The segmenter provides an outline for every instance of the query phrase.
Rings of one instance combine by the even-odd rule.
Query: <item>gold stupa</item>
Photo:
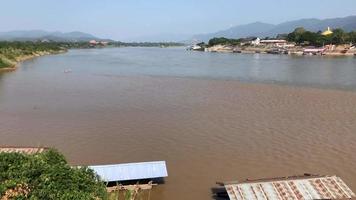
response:
[[[329,26],[326,31],[325,29],[324,33],[323,31],[322,34],[322,35],[326,36],[329,35],[333,34],[333,33],[330,28]]]

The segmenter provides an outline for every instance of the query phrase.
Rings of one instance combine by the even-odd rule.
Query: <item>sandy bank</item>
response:
[[[8,72],[13,71],[17,69],[19,64],[22,62],[38,57],[48,55],[58,54],[68,52],[65,50],[62,50],[58,51],[38,51],[34,52],[30,55],[23,55],[15,58],[17,59],[14,61],[11,60],[11,64],[7,67],[0,68],[0,72]]]

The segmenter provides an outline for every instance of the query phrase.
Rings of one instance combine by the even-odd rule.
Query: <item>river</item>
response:
[[[15,72],[0,73],[0,145],[45,146],[55,147],[65,154],[72,165],[85,165],[166,160],[169,174],[166,183],[155,188],[151,199],[179,200],[184,199],[211,199],[211,188],[216,186],[215,182],[300,174],[306,172],[341,176],[352,189],[356,190],[356,92],[356,58],[299,57],[272,55],[192,52],[179,48],[110,48],[104,49],[72,50],[65,54],[46,56],[23,62]],[[70,68],[72,73],[63,73]]]

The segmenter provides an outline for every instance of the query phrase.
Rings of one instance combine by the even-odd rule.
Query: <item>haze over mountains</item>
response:
[[[348,16],[350,17],[325,19],[323,20],[313,18],[309,19],[303,19],[281,23],[276,25],[261,22],[257,22],[248,24],[235,26],[231,28],[213,33],[204,34],[196,35],[191,38],[192,40],[207,41],[214,37],[239,38],[252,36],[261,37],[274,37],[279,34],[288,33],[292,32],[295,28],[299,27],[303,27],[310,31],[314,31],[325,30],[328,26],[333,29],[337,28],[341,28],[348,31],[356,30],[356,16]]]
[[[55,32],[51,32],[40,30],[21,30],[17,31],[0,32],[0,40],[13,41],[27,41],[44,40],[48,40],[60,42],[74,42],[87,41],[95,39],[99,39],[99,38],[90,34],[77,31],[65,33],[57,31]]]
[[[308,30],[313,31],[325,30],[329,26],[332,28],[341,28],[347,31],[356,30],[356,15],[342,18],[318,19],[313,18],[309,19],[303,19],[281,23],[276,25],[260,22],[256,22],[248,24],[235,26],[228,29],[219,31],[212,33],[193,35],[176,33],[172,34],[167,33],[155,35],[148,35],[129,39],[125,41],[150,42],[181,42],[190,43],[193,41],[204,41],[206,42],[210,39],[215,37],[238,38],[253,36],[258,37],[274,37],[279,34],[292,32],[296,27],[303,27]],[[30,30],[22,31],[16,31],[0,32],[0,40],[15,41],[27,41],[46,40],[57,41],[76,42],[94,40],[104,40],[108,41],[111,39],[102,39],[87,33],[77,31],[64,33],[59,31],[53,32],[38,30]]]

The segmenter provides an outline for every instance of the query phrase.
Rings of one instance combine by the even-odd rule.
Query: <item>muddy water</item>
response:
[[[355,59],[345,58],[341,59],[299,58],[283,57],[279,60],[269,56],[236,55],[193,54],[176,49],[110,49],[72,51],[67,54],[44,57],[26,62],[15,72],[0,75],[0,145],[49,146],[56,147],[65,154],[71,164],[100,164],[160,160],[167,160],[169,176],[164,184],[156,188],[152,194],[152,199],[211,199],[211,190],[216,181],[233,180],[311,173],[339,175],[356,191],[356,184],[356,108],[356,92],[352,91],[355,63]],[[247,73],[244,66],[249,65],[262,69],[258,73]],[[320,70],[317,79],[309,74],[314,70]],[[72,69],[73,73],[62,73],[67,68]],[[321,65],[330,72],[322,72]],[[157,65],[159,58],[164,65]],[[269,84],[275,81],[282,84]],[[306,66],[308,62],[315,65]],[[220,66],[221,71],[214,69]]]

